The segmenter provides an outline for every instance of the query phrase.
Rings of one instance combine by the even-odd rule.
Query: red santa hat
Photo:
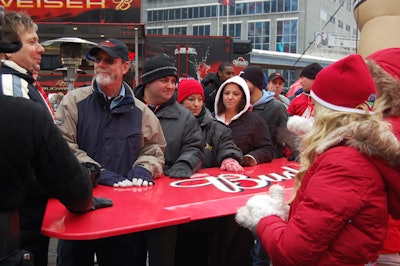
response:
[[[395,78],[399,79],[400,81],[400,48],[388,48],[386,49],[378,50],[367,57],[367,59],[373,60],[374,61],[384,70]]]
[[[317,75],[315,80],[312,86],[310,94],[313,99],[320,104],[330,109],[338,111],[354,113],[365,114],[365,111],[358,106],[368,104],[375,100],[376,90],[373,79],[362,57],[357,54],[353,54],[338,61],[321,70]]]

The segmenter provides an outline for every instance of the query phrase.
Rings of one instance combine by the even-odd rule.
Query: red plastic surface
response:
[[[155,180],[155,186],[149,187],[114,188],[100,185],[94,189],[94,196],[110,198],[113,202],[113,207],[101,209],[83,214],[77,214],[69,213],[64,206],[54,199],[49,200],[42,226],[42,231],[45,235],[56,238],[70,240],[87,240],[107,237],[190,222],[196,220],[235,214],[238,208],[244,205],[248,199],[253,195],[267,192],[271,184],[279,183],[285,187],[285,198],[289,198],[293,188],[295,174],[299,168],[299,163],[289,162],[285,159],[277,159],[273,162],[245,168],[245,172],[241,174],[236,174],[213,168],[201,169],[189,179],[173,179],[163,176]]]

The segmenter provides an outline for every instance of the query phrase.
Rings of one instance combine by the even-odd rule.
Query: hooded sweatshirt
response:
[[[217,120],[227,125],[232,131],[232,136],[236,145],[241,149],[244,155],[249,155],[253,156],[258,164],[272,161],[274,157],[274,148],[270,136],[268,128],[265,122],[261,117],[250,110],[250,94],[249,89],[244,79],[238,76],[234,76],[223,83],[219,88],[216,94],[215,103],[215,116]],[[218,113],[218,102],[223,100],[222,92],[228,83],[235,83],[242,89],[246,102],[244,108],[237,113],[231,120],[230,123],[226,123],[225,113]]]

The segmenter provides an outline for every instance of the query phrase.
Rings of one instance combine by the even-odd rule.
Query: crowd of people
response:
[[[91,49],[87,56],[95,64],[92,85],[71,91],[56,101],[49,101],[39,82],[41,55],[45,52],[37,34],[37,26],[27,14],[22,12],[7,12],[3,15],[0,47],[3,53],[0,71],[0,108],[6,113],[0,121],[3,126],[0,143],[6,177],[13,179],[12,188],[5,187],[2,194],[5,198],[0,215],[1,230],[0,265],[19,265],[17,261],[28,254],[34,258],[35,265],[47,265],[49,238],[42,235],[40,229],[48,197],[56,197],[72,212],[83,212],[113,205],[110,200],[92,197],[92,188],[98,185],[116,187],[157,186],[157,178],[163,175],[173,178],[189,178],[201,168],[217,167],[222,171],[241,173],[247,168],[281,158],[301,163],[290,203],[283,200],[283,188],[278,185],[271,186],[269,194],[253,196],[235,215],[88,241],[58,240],[57,266],[92,265],[95,254],[99,266],[110,265],[168,266],[179,265],[307,265],[387,265],[387,261],[400,261],[400,147],[399,143],[400,87],[400,48],[384,49],[364,58],[354,53],[324,68],[316,62],[302,68],[299,77],[303,87],[287,98],[282,91],[286,80],[280,72],[273,72],[268,76],[260,66],[250,65],[237,74],[232,64],[223,61],[216,73],[211,73],[201,81],[185,78],[181,80],[172,60],[167,55],[158,55],[144,60],[140,83],[135,87],[125,79],[130,70],[127,45],[116,39],[107,39]],[[197,238],[196,252],[187,243],[192,237]],[[304,120],[297,120],[297,131],[288,126],[296,117]],[[22,128],[15,121],[27,121]],[[11,134],[16,141],[8,141]]]

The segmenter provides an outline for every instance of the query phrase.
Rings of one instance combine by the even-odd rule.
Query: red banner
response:
[[[127,23],[131,22],[140,23],[140,12],[141,0],[73,0],[75,1],[67,0],[0,0],[0,5],[4,6],[5,10],[21,11],[25,11],[37,22],[104,22]]]

